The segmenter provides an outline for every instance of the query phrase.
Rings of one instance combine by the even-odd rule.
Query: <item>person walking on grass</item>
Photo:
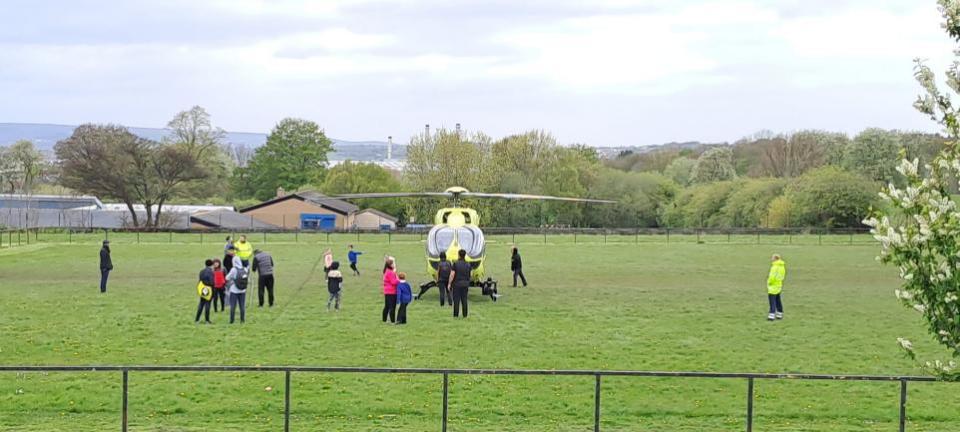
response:
[[[246,291],[248,286],[249,276],[247,269],[243,265],[238,265],[233,267],[226,277],[229,294],[229,303],[231,307],[230,316],[230,322],[232,325],[235,321],[235,312],[238,305],[240,312],[240,320],[241,324],[245,322],[245,307]]]
[[[768,320],[771,321],[783,319],[784,316],[781,295],[786,274],[785,263],[779,254],[772,255],[772,264],[768,275],[767,284],[769,307]]]
[[[358,262],[358,257],[364,253],[359,251],[354,250],[354,245],[349,245],[348,260],[350,263],[350,269],[354,272],[354,276],[361,276],[357,266]]]
[[[395,262],[391,257],[387,257],[385,261],[383,273],[383,283],[384,305],[382,313],[382,320],[385,324],[389,316],[390,323],[395,323],[395,318],[397,303],[397,288],[399,280],[395,271]]]
[[[234,243],[234,248],[236,251],[236,256],[238,256],[243,265],[248,271],[250,270],[251,260],[253,256],[254,252],[253,245],[247,241],[246,235],[241,235],[238,242]]]
[[[513,287],[517,287],[518,276],[522,283],[525,288],[527,286],[527,282],[523,273],[522,267],[523,269],[522,259],[516,246],[512,247],[511,266],[511,270],[513,273]]]
[[[113,266],[111,257],[110,244],[109,240],[104,240],[100,252],[100,259],[99,266],[101,275],[100,286],[100,292],[105,293],[107,289],[107,284],[109,273],[113,270]]]
[[[219,312],[225,311],[226,276],[219,259],[214,259],[213,262],[214,282],[213,287],[213,308],[214,312],[218,312],[218,302],[219,304]]]
[[[215,284],[214,261],[208,258],[205,262],[205,268],[199,274],[199,281],[197,287],[197,291],[199,298],[199,302],[195,319],[196,324],[200,324],[200,317],[203,312],[206,324],[211,324],[210,317],[210,306],[213,295],[213,287]]]
[[[471,266],[466,260],[466,251],[462,249],[458,253],[458,260],[453,264],[448,289],[452,292],[453,310],[454,319],[458,317],[462,306],[463,318],[467,318],[468,314],[468,292],[471,280]]]
[[[342,274],[339,270],[340,264],[334,260],[331,264],[327,273],[327,281],[329,296],[327,304],[327,311],[330,311],[332,303],[338,313],[340,311],[343,282],[343,278]]]
[[[406,275],[403,271],[398,274],[397,296],[397,300],[399,304],[399,307],[397,319],[397,324],[402,325],[407,323],[407,307],[413,300],[412,288],[406,280]]]
[[[271,308],[274,304],[274,285],[275,281],[274,274],[274,262],[272,256],[267,252],[256,250],[254,253],[252,271],[258,272],[258,293],[259,307],[263,307],[264,303],[264,290],[266,290],[268,295],[268,303]]]

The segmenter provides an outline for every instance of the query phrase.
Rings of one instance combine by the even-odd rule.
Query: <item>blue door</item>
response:
[[[308,230],[333,231],[336,227],[336,216],[327,214],[307,214],[305,213],[300,215],[301,221],[301,229]]]

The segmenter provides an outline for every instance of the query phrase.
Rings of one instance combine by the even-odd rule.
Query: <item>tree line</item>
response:
[[[778,135],[766,132],[728,144],[705,144],[681,149],[669,146],[642,153],[626,151],[611,159],[602,159],[594,148],[583,145],[564,146],[546,131],[535,130],[496,139],[480,132],[440,129],[411,138],[406,169],[402,174],[371,163],[347,162],[328,168],[328,156],[334,145],[317,122],[292,118],[281,119],[271,131],[265,144],[255,149],[228,144],[223,130],[213,125],[209,114],[200,106],[175,114],[167,125],[168,135],[158,141],[136,136],[123,126],[84,124],[55,146],[55,164],[48,161],[27,141],[0,150],[0,185],[4,192],[32,193],[51,185],[124,203],[131,214],[131,224],[140,227],[161,227],[163,204],[184,203],[231,204],[241,208],[274,197],[279,187],[287,191],[313,189],[329,195],[377,192],[435,192],[457,185],[476,191],[582,197],[617,200],[615,205],[528,201],[468,200],[464,203],[481,211],[484,226],[658,227],[845,227],[858,226],[869,208],[877,205],[877,192],[882,184],[903,182],[894,169],[900,154],[929,161],[945,143],[942,137],[932,134],[868,129],[851,138],[842,133],[807,131]],[[399,217],[402,223],[430,223],[440,203],[431,199],[376,199],[357,202],[362,207],[373,207]],[[146,205],[146,215],[134,213],[134,204]]]

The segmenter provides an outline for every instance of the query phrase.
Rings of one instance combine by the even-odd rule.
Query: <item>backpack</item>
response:
[[[238,267],[234,267],[237,271],[235,282],[238,290],[243,291],[247,290],[249,279],[249,274],[246,268],[242,266]]]

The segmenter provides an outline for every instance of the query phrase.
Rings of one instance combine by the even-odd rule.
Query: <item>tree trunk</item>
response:
[[[154,227],[160,228],[160,219],[162,210],[162,206],[163,206],[165,201],[164,199],[160,199],[158,203],[158,207],[157,211],[155,215],[154,223]]]
[[[146,224],[145,226],[149,228],[155,228],[157,227],[152,224],[153,221],[152,216],[152,203],[149,201],[144,201],[144,205],[146,214]]]
[[[133,203],[128,200],[124,200],[129,212],[131,213],[132,218],[134,227],[140,228],[138,217],[133,206]]]

